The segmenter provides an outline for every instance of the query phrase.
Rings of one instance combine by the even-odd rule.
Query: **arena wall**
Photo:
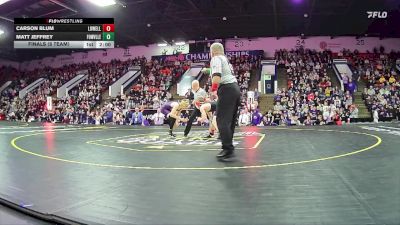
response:
[[[356,49],[363,53],[368,51],[372,52],[374,48],[382,46],[384,47],[386,52],[390,52],[391,50],[400,51],[400,38],[389,38],[380,40],[379,38],[373,37],[366,37],[357,39],[354,37],[336,37],[332,39],[327,36],[321,36],[317,37],[307,37],[305,40],[298,37],[288,37],[280,38],[270,37],[247,39],[228,39],[225,43],[225,47],[227,51],[256,50],[263,50],[267,57],[273,57],[276,49],[289,49],[302,46],[305,48],[319,50],[329,49],[334,52],[338,52],[343,49],[349,49],[353,51]]]
[[[81,52],[73,53],[70,55],[59,55],[55,57],[48,57],[38,60],[26,61],[21,63],[21,69],[24,70],[34,70],[32,69],[48,66],[55,68],[58,68],[64,65],[77,63],[98,62],[107,63],[114,59],[118,59],[122,61],[125,61],[132,58],[144,56],[147,58],[151,58],[152,55],[172,54],[178,51],[184,53],[188,53],[189,49],[189,45],[188,44],[181,46],[172,46],[160,47],[155,44],[147,46],[132,46],[125,48],[118,48],[103,50],[94,50],[86,52]]]
[[[319,37],[310,37],[303,39],[296,37],[288,37],[280,38],[270,37],[246,39],[226,39],[225,46],[227,51],[262,50],[267,57],[273,57],[275,50],[284,48],[289,49],[302,46],[306,48],[318,50],[329,49],[334,52],[338,52],[344,48],[352,50],[358,49],[360,52],[373,51],[374,48],[383,46],[387,52],[393,50],[400,51],[400,38],[394,38],[381,39],[373,37],[366,37],[357,39],[354,37],[337,37],[332,39],[327,36],[321,36]],[[101,62],[105,63],[109,62],[113,59],[118,59],[123,61],[140,56],[144,56],[148,58],[155,55],[172,54],[177,50],[184,52],[188,51],[188,45],[175,47],[160,47],[155,44],[147,46],[131,46],[127,48],[119,48],[104,50],[96,50],[85,52],[72,53],[71,55],[59,55],[55,57],[48,57],[38,60],[27,61],[20,63],[20,69],[25,70],[30,70],[47,66],[57,68],[67,64],[93,62]],[[14,61],[13,66],[19,66]]]

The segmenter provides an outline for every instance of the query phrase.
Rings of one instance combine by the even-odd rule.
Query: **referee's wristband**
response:
[[[200,108],[201,104],[201,102],[197,101],[195,103],[195,107],[198,108]]]
[[[213,92],[217,90],[219,85],[217,84],[219,83],[213,83],[211,89],[212,93]]]

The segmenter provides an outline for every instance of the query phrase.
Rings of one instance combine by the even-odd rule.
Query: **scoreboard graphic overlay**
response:
[[[114,48],[114,41],[115,37],[114,28],[114,18],[72,18],[68,19],[64,18],[14,18],[15,30],[14,48],[19,49],[101,49]]]

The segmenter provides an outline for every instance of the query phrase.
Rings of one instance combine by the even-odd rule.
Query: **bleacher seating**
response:
[[[179,62],[160,62],[143,58],[136,58],[125,62],[114,60],[109,63],[92,63],[67,65],[60,68],[45,68],[32,71],[20,71],[9,68],[0,68],[2,76],[13,80],[12,84],[1,94],[0,119],[27,121],[45,121],[71,123],[98,123],[111,122],[117,124],[129,124],[129,112],[137,108],[145,113],[145,124],[151,124],[150,116],[165,102],[170,100],[173,96],[170,91],[190,65],[189,61]],[[261,112],[257,109],[257,105],[249,106],[246,101],[252,70],[259,68],[261,59],[253,57],[231,57],[230,61],[233,66],[242,94],[242,105],[240,109],[245,116],[249,116],[250,125],[306,125],[339,124],[346,122],[358,117],[358,108],[354,104],[354,96],[352,91],[344,91],[333,85],[326,71],[331,67],[332,57],[343,57],[349,60],[355,79],[359,78],[367,84],[363,94],[365,102],[371,112],[377,111],[380,120],[391,119],[399,115],[400,98],[399,93],[399,75],[395,68],[395,61],[399,55],[387,54],[360,54],[356,52],[342,51],[338,56],[328,51],[318,52],[304,49],[280,50],[274,55],[279,67],[283,67],[287,75],[287,88],[279,89],[274,98],[274,111]],[[102,99],[102,94],[107,90],[108,86],[125,74],[130,66],[141,66],[142,72],[140,77],[127,92],[114,98]],[[61,99],[54,99],[53,110],[47,110],[46,103],[46,96],[54,96],[56,89],[75,76],[79,70],[88,70],[88,78],[70,91],[68,97]],[[39,77],[43,77],[48,80],[22,99],[18,99],[18,91]],[[211,80],[209,76],[205,88],[207,92],[210,88]],[[4,75],[5,70],[9,76]]]
[[[353,104],[353,97],[349,91],[344,92],[338,87],[333,86],[326,70],[331,67],[332,59],[331,52],[328,51],[318,52],[300,48],[295,50],[280,50],[275,53],[275,58],[278,62],[279,66],[284,66],[286,70],[288,78],[287,89],[278,90],[278,92],[274,99],[275,102],[274,111],[270,111],[265,114],[263,120],[263,125],[310,125],[339,124],[352,118],[357,118],[358,111],[357,107]]]
[[[395,118],[399,118],[400,102],[400,79],[399,74],[396,68],[396,61],[399,57],[399,54],[394,53],[386,54],[382,52],[375,51],[374,53],[361,53],[344,50],[342,53],[343,57],[347,58],[351,63],[353,70],[361,80],[366,83],[362,96],[370,112],[372,113],[376,120],[384,121],[391,120]]]

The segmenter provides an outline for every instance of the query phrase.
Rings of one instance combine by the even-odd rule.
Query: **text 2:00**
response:
[[[111,47],[112,45],[112,43],[110,42],[99,42],[99,46],[102,47]]]

